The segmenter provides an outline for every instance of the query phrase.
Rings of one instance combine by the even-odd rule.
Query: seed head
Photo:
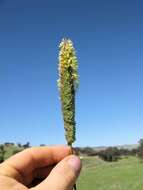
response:
[[[75,119],[75,93],[79,83],[77,69],[77,65],[78,65],[74,47],[72,41],[69,39],[63,39],[60,44],[59,46],[60,50],[59,55],[59,63],[58,68],[59,74],[58,85],[60,93],[60,97],[62,108],[63,118],[64,122],[65,134],[68,145],[72,145],[72,144],[75,140],[75,124],[76,126]]]

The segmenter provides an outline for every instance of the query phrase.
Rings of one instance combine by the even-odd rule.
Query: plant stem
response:
[[[71,149],[71,154],[75,155],[74,154],[74,150],[71,144],[69,145]],[[75,182],[73,189],[73,190],[77,190],[76,184]]]

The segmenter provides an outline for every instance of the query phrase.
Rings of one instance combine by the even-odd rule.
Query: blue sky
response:
[[[16,0],[0,0],[0,143],[7,142],[18,142],[25,143],[29,140],[32,145],[47,144],[65,144],[63,124],[59,99],[59,95],[56,82],[58,75],[57,69],[58,45],[60,41],[63,37],[69,37],[74,43],[77,53],[79,64],[80,85],[77,93],[76,102],[77,141],[74,146],[98,146],[107,145],[130,144],[137,143],[139,139],[143,137],[143,34],[143,13],[142,9],[143,5],[143,1],[139,0],[87,0],[84,1],[78,0],[69,1],[65,0],[26,0],[22,1]]]

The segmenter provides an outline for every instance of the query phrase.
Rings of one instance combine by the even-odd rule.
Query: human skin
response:
[[[52,146],[50,147],[47,146],[43,147],[37,147],[29,148],[15,155],[8,159],[0,165],[0,188],[3,190],[60,190],[72,190],[74,184],[80,172],[81,168],[81,161],[77,156],[71,155],[71,148],[67,146]],[[39,179],[40,183],[33,187],[33,181],[37,181],[35,180]]]

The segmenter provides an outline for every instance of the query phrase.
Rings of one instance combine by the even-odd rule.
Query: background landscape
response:
[[[87,189],[96,190],[94,189],[101,190],[128,190],[126,189],[135,190],[142,190],[142,186],[143,184],[142,180],[143,170],[143,139],[140,139],[138,144],[134,145],[129,145],[114,147],[76,147],[75,150],[76,154],[82,159],[83,166],[81,174],[78,180],[77,187],[80,190],[89,190]],[[23,145],[19,143],[17,145],[13,143],[8,143],[8,142],[0,145],[0,162],[2,162],[6,159],[15,154],[27,148],[30,148],[30,143],[28,142]],[[45,146],[43,143],[39,146]]]

